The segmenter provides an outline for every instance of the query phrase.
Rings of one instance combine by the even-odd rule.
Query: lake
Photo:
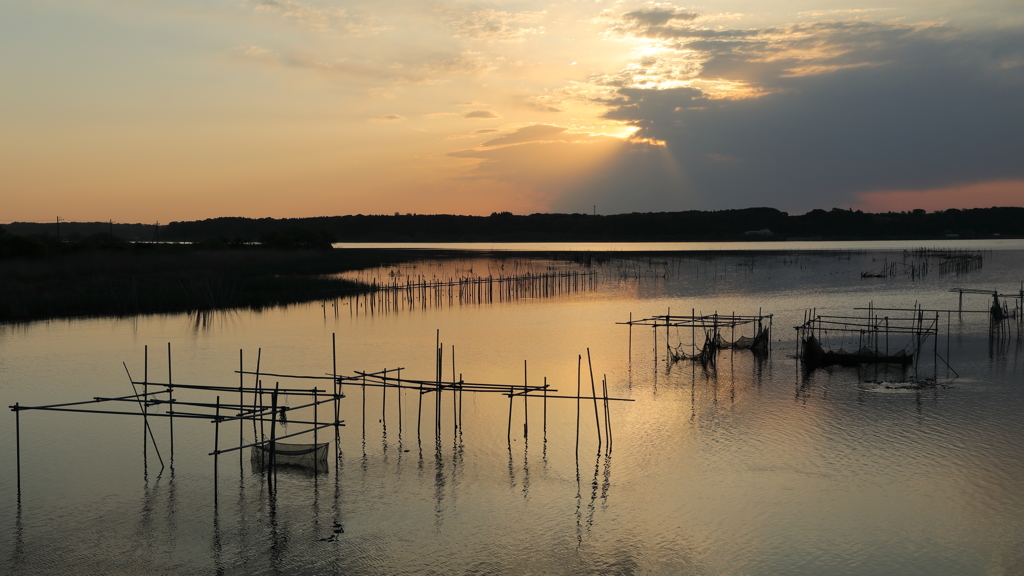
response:
[[[330,387],[330,380],[297,380],[265,374],[325,376],[402,369],[402,379],[435,380],[437,342],[442,343],[441,379],[512,386],[549,384],[552,396],[591,396],[591,368],[599,397],[606,379],[608,407],[613,443],[608,451],[604,407],[567,398],[513,397],[485,392],[441,395],[440,434],[435,429],[435,394],[344,383],[339,409],[346,426],[318,433],[332,444],[326,472],[282,467],[275,483],[251,464],[249,449],[222,454],[216,462],[210,451],[240,445],[237,421],[216,426],[207,418],[175,418],[173,470],[168,419],[150,418],[161,464],[138,416],[20,411],[21,493],[17,493],[15,413],[8,411],[0,446],[0,572],[16,574],[805,574],[1024,575],[1024,356],[1017,318],[990,329],[991,295],[966,293],[960,315],[960,288],[1018,294],[1024,277],[1024,241],[1002,240],[892,243],[761,242],[738,245],[458,245],[451,248],[494,250],[573,250],[581,254],[566,261],[484,254],[349,273],[347,277],[393,285],[463,278],[519,278],[511,282],[399,291],[264,310],[62,320],[0,326],[0,395],[4,405],[36,406],[134,394],[125,366],[136,381],[168,382],[168,348],[174,383],[234,387],[258,366],[264,387]],[[806,314],[864,318],[869,307],[894,321],[918,305],[936,326],[915,364],[805,369],[797,359],[797,331]],[[761,358],[746,350],[720,350],[714,366],[669,359],[666,347],[705,341],[695,329],[621,325],[622,322],[667,315],[771,315],[771,350]],[[291,410],[277,434],[303,431],[300,422],[333,418],[333,405]],[[918,247],[981,255],[982,261],[953,270],[938,253],[904,252]],[[175,398],[203,403],[237,402],[237,393],[175,390]],[[864,338],[834,330],[822,337],[830,347],[856,350]],[[583,251],[674,250],[675,254],[585,256]],[[752,335],[750,324],[721,332],[726,341]],[[242,422],[242,444],[261,434],[251,422]],[[85,405],[137,413],[136,403]],[[304,396],[280,394],[282,405],[307,404]],[[893,334],[891,350],[918,345]]]

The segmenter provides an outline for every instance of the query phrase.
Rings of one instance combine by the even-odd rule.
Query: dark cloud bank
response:
[[[701,51],[707,57],[699,78],[741,80],[764,93],[756,98],[712,99],[693,87],[659,90],[620,86],[606,116],[640,127],[635,137],[665,142],[667,149],[631,144],[591,179],[565,196],[553,208],[572,212],[596,203],[605,212],[773,206],[793,211],[857,204],[857,193],[880,190],[921,190],[984,181],[1024,178],[1024,32],[1015,29],[969,32],[938,26],[918,27],[885,24],[829,22],[755,31],[709,31],[667,27],[665,17],[632,19],[647,27],[640,34],[678,39],[679,46]],[[819,55],[789,57],[790,53]]]

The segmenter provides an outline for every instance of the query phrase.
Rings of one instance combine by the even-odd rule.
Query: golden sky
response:
[[[1024,8],[1018,0],[877,1],[720,1],[697,5],[628,1],[357,2],[326,0],[5,0],[0,7],[0,221],[72,221],[162,222],[223,216],[290,217],[369,213],[591,212],[609,213],[771,206],[797,214],[816,208],[851,207],[869,210],[1024,205]]]

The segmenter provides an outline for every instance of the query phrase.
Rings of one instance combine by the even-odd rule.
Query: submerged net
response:
[[[296,466],[312,468],[326,468],[330,442],[311,444],[295,444],[276,442],[272,455],[270,443],[252,447],[251,460],[252,465],[261,468],[269,467],[274,460],[278,466]]]
[[[693,360],[705,364],[714,364],[716,354],[719,349],[751,350],[755,355],[767,354],[768,346],[769,331],[764,328],[760,328],[754,337],[741,336],[733,342],[728,342],[718,333],[711,331],[705,333],[705,341],[700,351],[694,354],[686,354],[683,343],[669,350],[671,360],[675,362],[686,360]]]

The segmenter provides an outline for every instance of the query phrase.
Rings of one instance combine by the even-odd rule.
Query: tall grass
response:
[[[85,252],[35,259],[0,259],[0,320],[4,322],[75,316],[98,316],[240,308],[259,308],[335,297],[364,289],[360,284],[327,276],[334,273],[419,258],[419,253],[397,250],[280,250],[248,248],[225,250],[178,249],[165,251]]]

